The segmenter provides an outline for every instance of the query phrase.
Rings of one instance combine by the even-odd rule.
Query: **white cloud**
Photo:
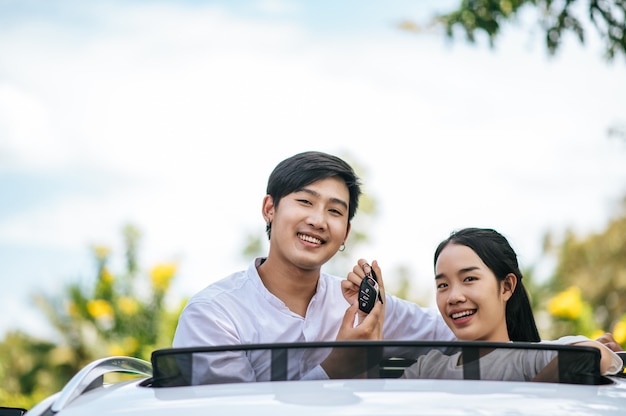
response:
[[[551,226],[601,224],[626,177],[623,153],[602,135],[619,114],[626,95],[626,76],[575,49],[550,63],[540,53],[523,51],[516,39],[493,52],[459,45],[447,50],[435,38],[414,38],[399,32],[367,39],[348,34],[326,39],[291,23],[266,23],[234,16],[216,7],[145,6],[123,10],[102,6],[92,17],[94,30],[50,23],[3,34],[2,48],[21,52],[15,60],[3,60],[0,67],[7,76],[0,87],[0,132],[5,132],[0,147],[13,153],[12,166],[46,172],[67,169],[81,175],[85,167],[117,176],[105,189],[73,194],[0,218],[0,243],[56,247],[70,251],[94,242],[114,245],[124,222],[133,222],[145,233],[143,259],[147,265],[171,257],[182,260],[177,290],[186,295],[246,265],[238,256],[245,232],[263,229],[260,206],[269,172],[282,159],[300,150],[317,149],[336,153],[347,152],[370,171],[364,186],[380,200],[382,214],[371,233],[376,241],[353,256],[380,259],[384,265],[408,264],[425,290],[431,290],[431,254],[437,243],[456,227],[477,225],[494,227],[508,235],[524,259],[535,260],[542,231]],[[595,84],[580,82],[585,76],[594,76]]]
[[[47,108],[36,95],[31,94],[15,85],[4,83],[0,85],[0,137],[4,138],[0,142],[0,172],[11,168],[28,169],[40,171],[62,165],[67,159],[68,155],[58,144],[54,135],[50,133],[51,125],[50,114]]]

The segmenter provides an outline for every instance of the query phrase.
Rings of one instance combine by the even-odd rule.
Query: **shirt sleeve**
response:
[[[387,294],[386,299],[385,321],[383,331],[384,339],[403,340],[424,340],[447,341],[456,340],[454,334],[446,324],[438,311],[431,308],[424,308],[415,303]]]
[[[199,346],[236,345],[241,343],[235,327],[227,316],[203,302],[196,302],[187,305],[181,314],[173,341],[173,348],[181,348]],[[226,351],[222,354],[208,353],[194,353],[191,378],[193,384],[206,384],[256,381],[255,372],[249,360],[243,352]]]
[[[180,316],[173,341],[173,347],[177,348],[184,347],[201,346],[224,345],[233,345],[241,343],[235,327],[231,319],[226,315],[222,313],[219,309],[213,308],[207,303],[203,302],[196,302],[187,304]]]
[[[322,365],[318,365],[315,367],[310,371],[302,376],[301,380],[328,380],[329,378],[327,374],[321,366]]]
[[[611,358],[611,362],[606,371],[601,374],[604,375],[610,375],[615,374],[622,371],[624,364],[620,356],[601,343],[595,340],[592,340],[584,336],[580,335],[574,336],[565,336],[558,339],[554,341],[541,341],[547,343],[551,343],[565,345],[569,345],[578,343],[583,342],[592,342],[602,348],[609,353]]]

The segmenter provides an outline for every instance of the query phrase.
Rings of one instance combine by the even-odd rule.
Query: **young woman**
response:
[[[528,297],[522,281],[516,254],[504,236],[491,229],[467,228],[456,232],[439,244],[434,255],[436,295],[437,306],[444,320],[459,340],[472,340],[498,342],[520,341],[527,342],[541,342]],[[553,381],[554,372],[542,371],[556,356],[553,350],[526,350],[502,349],[484,353],[480,360],[481,379]],[[439,351],[432,351],[405,370],[404,378],[428,377],[433,378],[463,378],[462,354],[446,355]],[[622,369],[621,358],[601,343],[581,336],[562,338],[556,341],[542,341],[560,344],[571,344],[591,346],[599,349],[601,353],[601,370],[603,374],[614,373]]]

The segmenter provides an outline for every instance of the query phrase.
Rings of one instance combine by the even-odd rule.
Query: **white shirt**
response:
[[[531,380],[556,357],[557,352],[553,350],[499,349],[480,357],[480,380],[487,380],[527,381]],[[463,379],[463,366],[459,364],[460,352],[448,356],[437,350],[431,350],[430,352],[419,357],[416,363],[405,369],[404,373],[400,378]],[[583,341],[591,341],[583,336],[566,336],[554,341],[543,341],[539,343],[561,345],[572,344]],[[612,362],[608,369],[603,374],[614,374],[622,368],[622,362],[620,357],[611,350]]]
[[[346,310],[349,305],[343,296],[340,278],[321,272],[316,292],[311,300],[304,317],[293,312],[264,286],[258,274],[257,268],[263,259],[257,257],[245,271],[240,271],[210,285],[193,296],[186,305],[180,316],[172,347],[208,346],[292,342],[335,341]],[[437,311],[420,307],[414,303],[387,294],[383,335],[385,339],[400,340],[454,340],[454,336]],[[234,360],[235,353],[222,356],[221,360],[210,359],[210,363],[199,364],[194,360],[194,368],[201,367],[208,370],[205,376],[200,376],[194,372],[194,383],[200,383],[218,376],[224,381],[243,381],[266,380],[270,379],[270,362],[267,356],[259,352],[250,354],[247,358]],[[300,369],[290,368],[289,379],[328,378],[319,365],[325,356],[306,356],[306,350],[301,351],[305,356],[300,359]]]
[[[556,355],[556,351],[548,350],[532,350],[498,349],[480,357],[480,380],[528,381],[535,377]],[[449,356],[438,350],[432,350],[427,354],[419,357],[416,363],[405,369],[401,378],[462,379],[463,379],[463,365],[459,363],[461,351]]]

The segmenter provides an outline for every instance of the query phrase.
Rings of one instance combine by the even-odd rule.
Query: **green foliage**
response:
[[[620,215],[610,221],[604,231],[580,237],[568,230],[561,242],[554,244],[555,237],[549,236],[546,240],[545,253],[555,256],[557,263],[553,276],[545,285],[546,292],[557,295],[545,300],[545,305],[555,320],[553,330],[557,334],[570,333],[583,333],[608,331],[615,332],[624,325],[626,313],[626,303],[619,301],[626,296],[626,199]],[[626,336],[618,342],[626,342]]]
[[[577,15],[582,13],[595,28],[603,41],[607,60],[612,60],[617,55],[626,56],[626,0],[587,0],[584,8],[581,0],[567,0],[563,1],[543,0],[462,0],[457,10],[437,16],[436,22],[444,27],[448,37],[453,38],[457,28],[464,32],[468,42],[476,42],[476,32],[482,32],[486,34],[491,45],[500,34],[503,25],[514,21],[523,9],[533,8],[538,12],[539,22],[545,34],[545,44],[550,54],[555,54],[561,45],[566,34],[573,33],[583,45],[586,39],[586,22]]]
[[[524,0],[510,1],[488,0],[463,0],[458,9],[452,12],[438,17],[438,21],[444,25],[446,33],[449,37],[453,37],[455,27],[460,27],[464,30],[467,40],[471,42],[476,42],[475,35],[476,31],[482,31],[486,33],[492,45],[495,37],[500,33],[501,23],[513,17],[518,11],[521,6],[529,2]]]
[[[54,343],[37,339],[20,331],[8,332],[0,346],[0,379],[2,383],[0,390],[0,403],[6,406],[29,408],[49,395],[51,391],[41,386],[46,385],[59,390],[63,383],[57,380],[62,378],[67,379],[63,368],[51,368],[50,359],[55,348]]]
[[[176,273],[176,263],[163,263],[155,265],[147,272],[141,272],[138,259],[140,233],[135,227],[126,226],[123,231],[125,249],[124,270],[114,273],[110,269],[111,250],[103,246],[92,247],[95,264],[95,277],[87,286],[71,282],[60,296],[56,297],[39,293],[35,297],[37,303],[44,312],[61,340],[57,343],[38,340],[21,333],[9,334],[0,347],[0,377],[3,381],[0,393],[3,405],[28,407],[57,391],[87,363],[102,357],[120,355],[138,357],[149,361],[153,350],[170,346],[180,312],[185,302],[180,302],[174,310],[167,310],[164,298]]]

